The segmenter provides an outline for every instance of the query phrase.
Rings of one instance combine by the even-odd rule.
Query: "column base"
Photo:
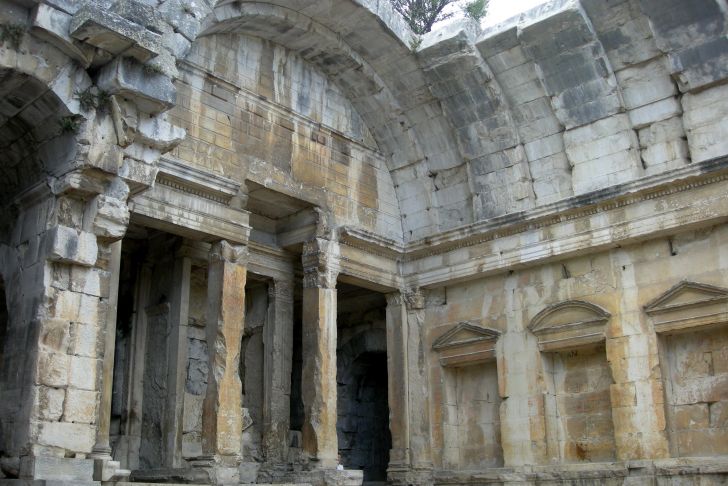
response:
[[[121,469],[120,462],[109,459],[94,459],[94,468],[93,479],[96,481],[112,481],[110,480],[121,481],[125,480],[131,475],[131,470]]]
[[[213,455],[215,456],[202,456],[190,461],[192,468],[197,474],[202,473],[205,477],[205,484],[220,486],[237,486],[240,482],[240,470],[239,468],[241,461],[240,457],[224,456]]]

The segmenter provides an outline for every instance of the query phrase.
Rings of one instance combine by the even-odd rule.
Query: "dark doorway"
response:
[[[347,469],[363,470],[365,483],[385,482],[391,446],[391,435],[389,429],[388,383],[386,332],[386,301],[383,294],[339,281],[337,285],[337,328],[338,332],[337,361],[337,433],[340,462]]]
[[[386,481],[386,473],[391,445],[391,435],[388,427],[389,419],[387,384],[387,367],[386,354],[379,352],[366,352],[357,357],[349,367],[339,369],[338,403],[339,407],[337,429],[341,462],[348,469],[360,469],[364,471],[364,481]]]

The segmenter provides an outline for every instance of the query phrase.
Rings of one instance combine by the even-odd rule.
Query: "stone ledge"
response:
[[[435,485],[499,484],[528,483],[547,481],[551,484],[571,484],[575,481],[594,481],[600,483],[605,480],[618,481],[642,481],[648,484],[650,479],[678,476],[684,481],[679,484],[693,485],[703,484],[699,478],[709,475],[719,477],[724,481],[728,480],[728,460],[721,458],[682,458],[604,463],[569,464],[541,466],[527,466],[508,468],[494,468],[482,470],[459,471],[453,470],[434,470]],[[692,482],[691,476],[697,478],[697,482]]]
[[[77,11],[70,22],[69,29],[71,37],[108,52],[115,56],[123,55],[130,56],[143,63],[157,56],[161,50],[161,36],[153,33],[141,26],[118,15],[102,9],[93,4],[89,3]]]
[[[133,100],[141,111],[154,115],[172,108],[176,102],[176,90],[170,78],[162,74],[152,72],[148,73],[144,65],[140,64],[129,58],[116,58],[101,69],[97,82],[98,87],[113,95],[117,95]]]

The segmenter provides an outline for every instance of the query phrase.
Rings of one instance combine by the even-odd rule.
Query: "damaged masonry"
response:
[[[0,0],[0,486],[35,486],[181,484],[216,485],[277,484],[321,486],[396,485],[501,485],[710,486],[728,483],[728,10],[724,0],[554,0],[485,30],[463,20],[418,39],[386,0]]]

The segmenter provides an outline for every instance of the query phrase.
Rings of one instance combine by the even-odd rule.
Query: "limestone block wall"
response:
[[[653,315],[651,302],[661,298],[665,307],[683,305],[699,308],[705,292],[678,285],[681,281],[699,282],[723,288],[728,284],[726,263],[721,255],[725,252],[728,228],[723,224],[544,265],[512,271],[507,274],[446,286],[426,306],[427,347],[461,321],[500,331],[494,363],[463,368],[482,395],[496,369],[499,400],[500,440],[504,465],[590,463],[621,460],[724,455],[725,325],[717,313],[701,319],[701,327],[668,332]],[[433,460],[437,469],[467,469],[473,465],[466,456],[454,454],[453,427],[490,411],[491,402],[459,402],[455,389],[461,382],[451,378],[459,375],[443,365],[436,350],[427,353],[430,372]],[[570,334],[545,335],[532,322],[547,309],[564,318],[556,326],[567,324]],[[602,317],[576,317],[559,304],[576,300],[587,302],[607,311]],[[469,434],[467,446],[487,450],[489,437]],[[682,316],[713,312],[681,310]]]
[[[728,370],[726,366],[726,355],[728,351],[728,331],[725,327],[681,335],[667,336],[661,339],[663,367],[665,375],[667,422],[668,431],[671,438],[671,450],[675,456],[716,456],[728,454],[728,430],[727,426],[728,412],[728,399],[726,389]]]
[[[451,187],[470,187],[470,197],[459,196],[460,213],[473,215],[474,222],[546,205],[572,196],[590,193],[720,156],[725,153],[723,130],[718,113],[722,113],[724,73],[721,69],[726,18],[719,2],[654,2],[634,0],[611,2],[561,0],[547,3],[479,33],[471,25],[461,24],[427,35],[417,53],[431,92],[440,100],[458,141],[460,164]],[[449,188],[438,186],[439,193]]]
[[[232,34],[219,34],[201,38],[193,46],[183,65],[181,78],[178,83],[179,103],[171,114],[173,121],[188,130],[188,138],[171,154],[188,164],[213,171],[240,182],[250,180],[317,205],[331,214],[338,225],[355,225],[396,240],[402,240],[399,205],[386,160],[361,117],[339,87],[313,66],[282,46],[257,38]]]
[[[501,399],[498,390],[497,364],[493,361],[489,363],[449,369],[444,372],[443,410],[443,468],[478,469],[503,467],[503,453],[500,441],[500,417],[499,412]]]
[[[616,460],[610,393],[610,386],[613,384],[604,346],[598,346],[594,348],[578,348],[567,351],[542,353],[544,377],[547,391],[545,397],[544,408],[547,440],[550,460],[557,463],[586,462],[606,462]]]

